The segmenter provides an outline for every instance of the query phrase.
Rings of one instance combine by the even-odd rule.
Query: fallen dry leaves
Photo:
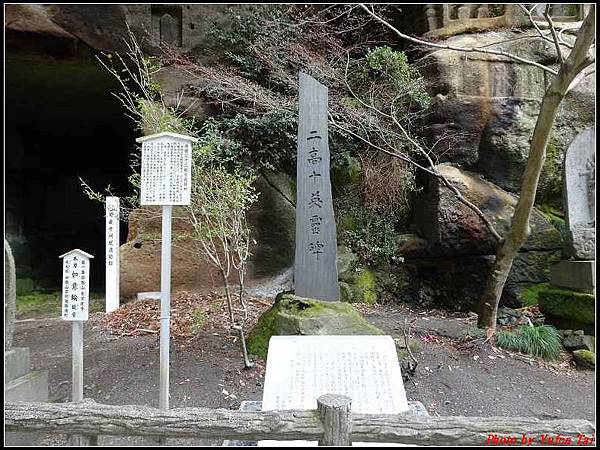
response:
[[[178,342],[183,343],[192,339],[199,333],[204,333],[216,335],[230,332],[230,324],[228,310],[225,296],[212,292],[204,294],[182,291],[172,295],[170,313],[170,327],[171,337]],[[160,330],[160,300],[134,300],[124,304],[114,312],[104,315],[100,322],[103,327],[112,333],[121,336],[136,336],[154,334],[158,337]],[[270,304],[263,299],[247,297],[248,311],[248,319],[245,327],[248,332],[255,324],[261,314],[269,308]]]

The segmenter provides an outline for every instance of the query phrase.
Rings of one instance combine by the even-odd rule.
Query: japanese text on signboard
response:
[[[62,319],[72,321],[84,321],[88,320],[89,287],[89,270],[90,266],[89,259],[78,253],[70,253],[63,257],[63,281],[62,304]]]
[[[143,143],[142,150],[141,193],[140,204],[145,205],[186,205],[190,203],[191,183],[191,144],[185,141],[160,139],[155,141],[147,141]]]

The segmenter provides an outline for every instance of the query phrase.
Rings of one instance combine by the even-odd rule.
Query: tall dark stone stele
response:
[[[296,239],[294,275],[295,295],[329,301],[339,301],[340,295],[336,262],[337,245],[330,176],[330,156],[328,144],[328,91],[326,87],[307,74],[300,72],[299,77],[299,111],[297,165]]]

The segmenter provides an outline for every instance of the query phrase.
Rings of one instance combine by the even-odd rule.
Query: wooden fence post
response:
[[[68,440],[68,445],[73,446],[81,447],[82,446],[98,446],[98,437],[99,436],[95,435],[70,434]],[[90,404],[94,404],[96,400],[90,399],[83,399],[78,401],[81,402]]]
[[[347,396],[334,394],[326,394],[321,396],[317,400],[317,409],[319,417],[323,425],[324,431],[323,437],[319,442],[319,446],[351,446],[350,436],[351,432],[351,398]]]

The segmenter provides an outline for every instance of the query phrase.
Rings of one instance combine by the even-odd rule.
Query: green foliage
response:
[[[196,333],[200,332],[202,328],[208,319],[208,317],[205,312],[201,309],[199,308],[200,309],[196,309],[192,315],[192,333],[196,334]]]
[[[201,145],[211,145],[213,149],[213,157],[228,167],[249,168],[257,170],[281,170],[286,168],[291,169],[295,158],[296,144],[297,119],[295,115],[285,110],[278,110],[255,117],[250,117],[244,114],[237,114],[233,117],[221,116],[209,118],[202,127],[200,140]]]
[[[349,191],[355,196],[358,192],[363,175],[363,171],[360,160],[346,151],[338,154],[331,166],[331,176],[334,189]]]
[[[550,360],[555,360],[559,358],[562,348],[561,339],[559,333],[554,327],[547,325],[537,325],[533,326],[527,325],[522,325],[513,331],[501,330],[496,335],[496,344],[500,347],[512,351],[517,351],[534,356]]]
[[[360,297],[364,302],[368,304],[373,304],[377,302],[378,296],[377,283],[377,279],[374,273],[367,269],[363,269],[359,274],[356,279],[354,285],[355,289],[357,292],[357,297]]]
[[[212,41],[213,53],[226,56],[227,60],[239,69],[241,74],[245,77],[278,90],[285,90],[285,85],[279,84],[276,77],[271,77],[269,68],[252,50],[257,47],[264,47],[265,42],[279,42],[283,43],[297,38],[299,32],[298,28],[290,27],[285,5],[265,5],[244,5],[228,9],[224,15],[224,19],[210,28],[207,34]],[[266,57],[278,57],[278,54],[270,54]]]
[[[139,127],[146,134],[153,134],[163,132],[172,132],[186,135],[193,134],[194,122],[194,118],[185,118],[177,114],[175,108],[167,107],[161,102],[144,99],[139,99],[137,103],[140,118]]]
[[[238,168],[228,171],[222,165],[216,150],[222,145],[218,139],[213,141],[194,146],[193,153],[191,204],[186,208],[187,217],[193,228],[191,238],[199,244],[198,248],[208,261],[228,275],[231,266],[245,272],[243,268],[249,253],[250,230],[247,225],[246,217],[249,209],[258,199],[258,194],[253,186],[256,176],[250,171],[243,171]]]
[[[430,105],[431,99],[425,89],[424,81],[418,70],[409,64],[405,53],[401,51],[396,51],[387,45],[375,48],[368,52],[365,59],[365,65],[360,73],[363,78],[369,77],[378,83],[380,89],[389,90],[394,96],[405,95],[417,103],[420,107],[425,108]]]
[[[539,293],[549,287],[549,283],[537,283],[539,284],[534,284],[528,287],[521,292],[520,297],[524,306],[528,306],[537,305],[538,301]]]
[[[378,266],[397,263],[401,262],[398,243],[395,238],[398,219],[393,215],[372,212],[360,205],[353,205],[343,210],[340,221],[340,237],[343,244],[349,246],[359,257],[363,264],[371,266]]]

